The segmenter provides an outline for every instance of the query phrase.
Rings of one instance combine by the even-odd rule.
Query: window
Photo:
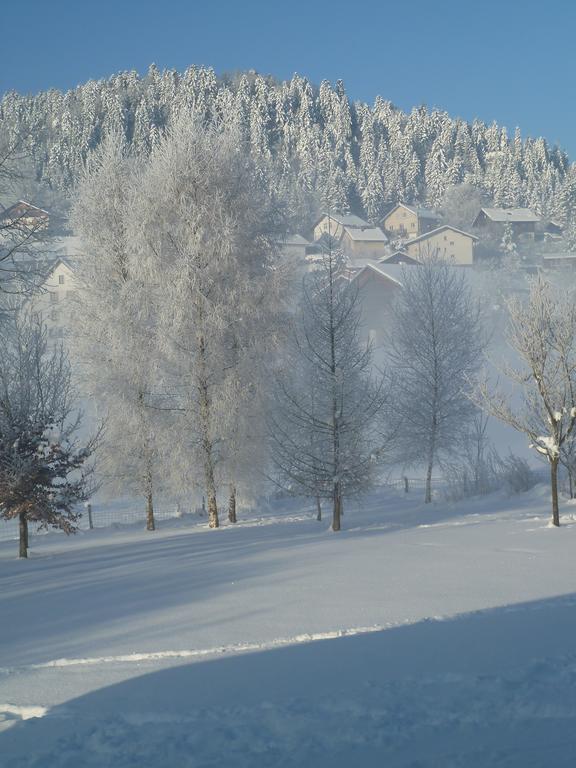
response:
[[[58,322],[59,318],[59,314],[56,310],[52,310],[50,314],[50,317],[51,321],[56,322]]]
[[[450,245],[453,246],[454,246],[454,241],[450,241]]]
[[[52,293],[54,292],[50,293],[50,302],[53,303],[57,303],[59,298],[57,293]]]
[[[59,275],[58,279],[59,285],[63,285],[65,281],[65,276],[63,275]]]

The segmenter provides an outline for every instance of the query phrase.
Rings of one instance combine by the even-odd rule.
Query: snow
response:
[[[498,494],[464,503],[424,505],[416,495],[383,490],[346,507],[343,532],[331,534],[328,521],[315,522],[314,511],[297,502],[279,502],[245,515],[238,525],[211,531],[193,515],[166,521],[152,534],[137,525],[81,532],[74,538],[55,533],[33,538],[30,561],[17,561],[14,541],[0,542],[0,616],[0,762],[1,768],[95,766],[154,768],[200,766],[349,766],[467,766],[573,766],[576,759],[576,631],[575,504],[564,502],[561,529],[550,529],[548,489],[541,486],[513,498]]]

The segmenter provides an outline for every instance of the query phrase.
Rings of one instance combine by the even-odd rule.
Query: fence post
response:
[[[405,476],[404,479],[404,489],[405,493],[408,493],[409,491],[409,482],[408,477]]]
[[[88,503],[87,506],[88,517],[89,525],[89,529],[92,530],[93,528],[92,510],[92,506],[91,503]]]

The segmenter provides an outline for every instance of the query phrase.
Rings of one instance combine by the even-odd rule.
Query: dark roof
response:
[[[47,219],[49,216],[48,212],[23,200],[20,200],[0,213],[0,221],[4,221],[8,220],[13,221],[22,218],[32,218]]]

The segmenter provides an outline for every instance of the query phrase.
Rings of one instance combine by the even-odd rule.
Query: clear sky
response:
[[[25,93],[51,88],[67,89],[88,79],[106,77],[124,68],[145,72],[150,63],[182,70],[191,64],[212,66],[218,72],[252,69],[284,79],[296,72],[314,81],[343,79],[350,98],[372,102],[378,93],[406,110],[422,103],[447,110],[453,116],[499,122],[513,131],[518,124],[524,135],[542,136],[561,145],[576,160],[576,100],[574,96],[576,17],[576,0],[392,0],[346,2],[319,0],[283,2],[252,0],[31,0],[0,4],[0,93],[11,89]]]

